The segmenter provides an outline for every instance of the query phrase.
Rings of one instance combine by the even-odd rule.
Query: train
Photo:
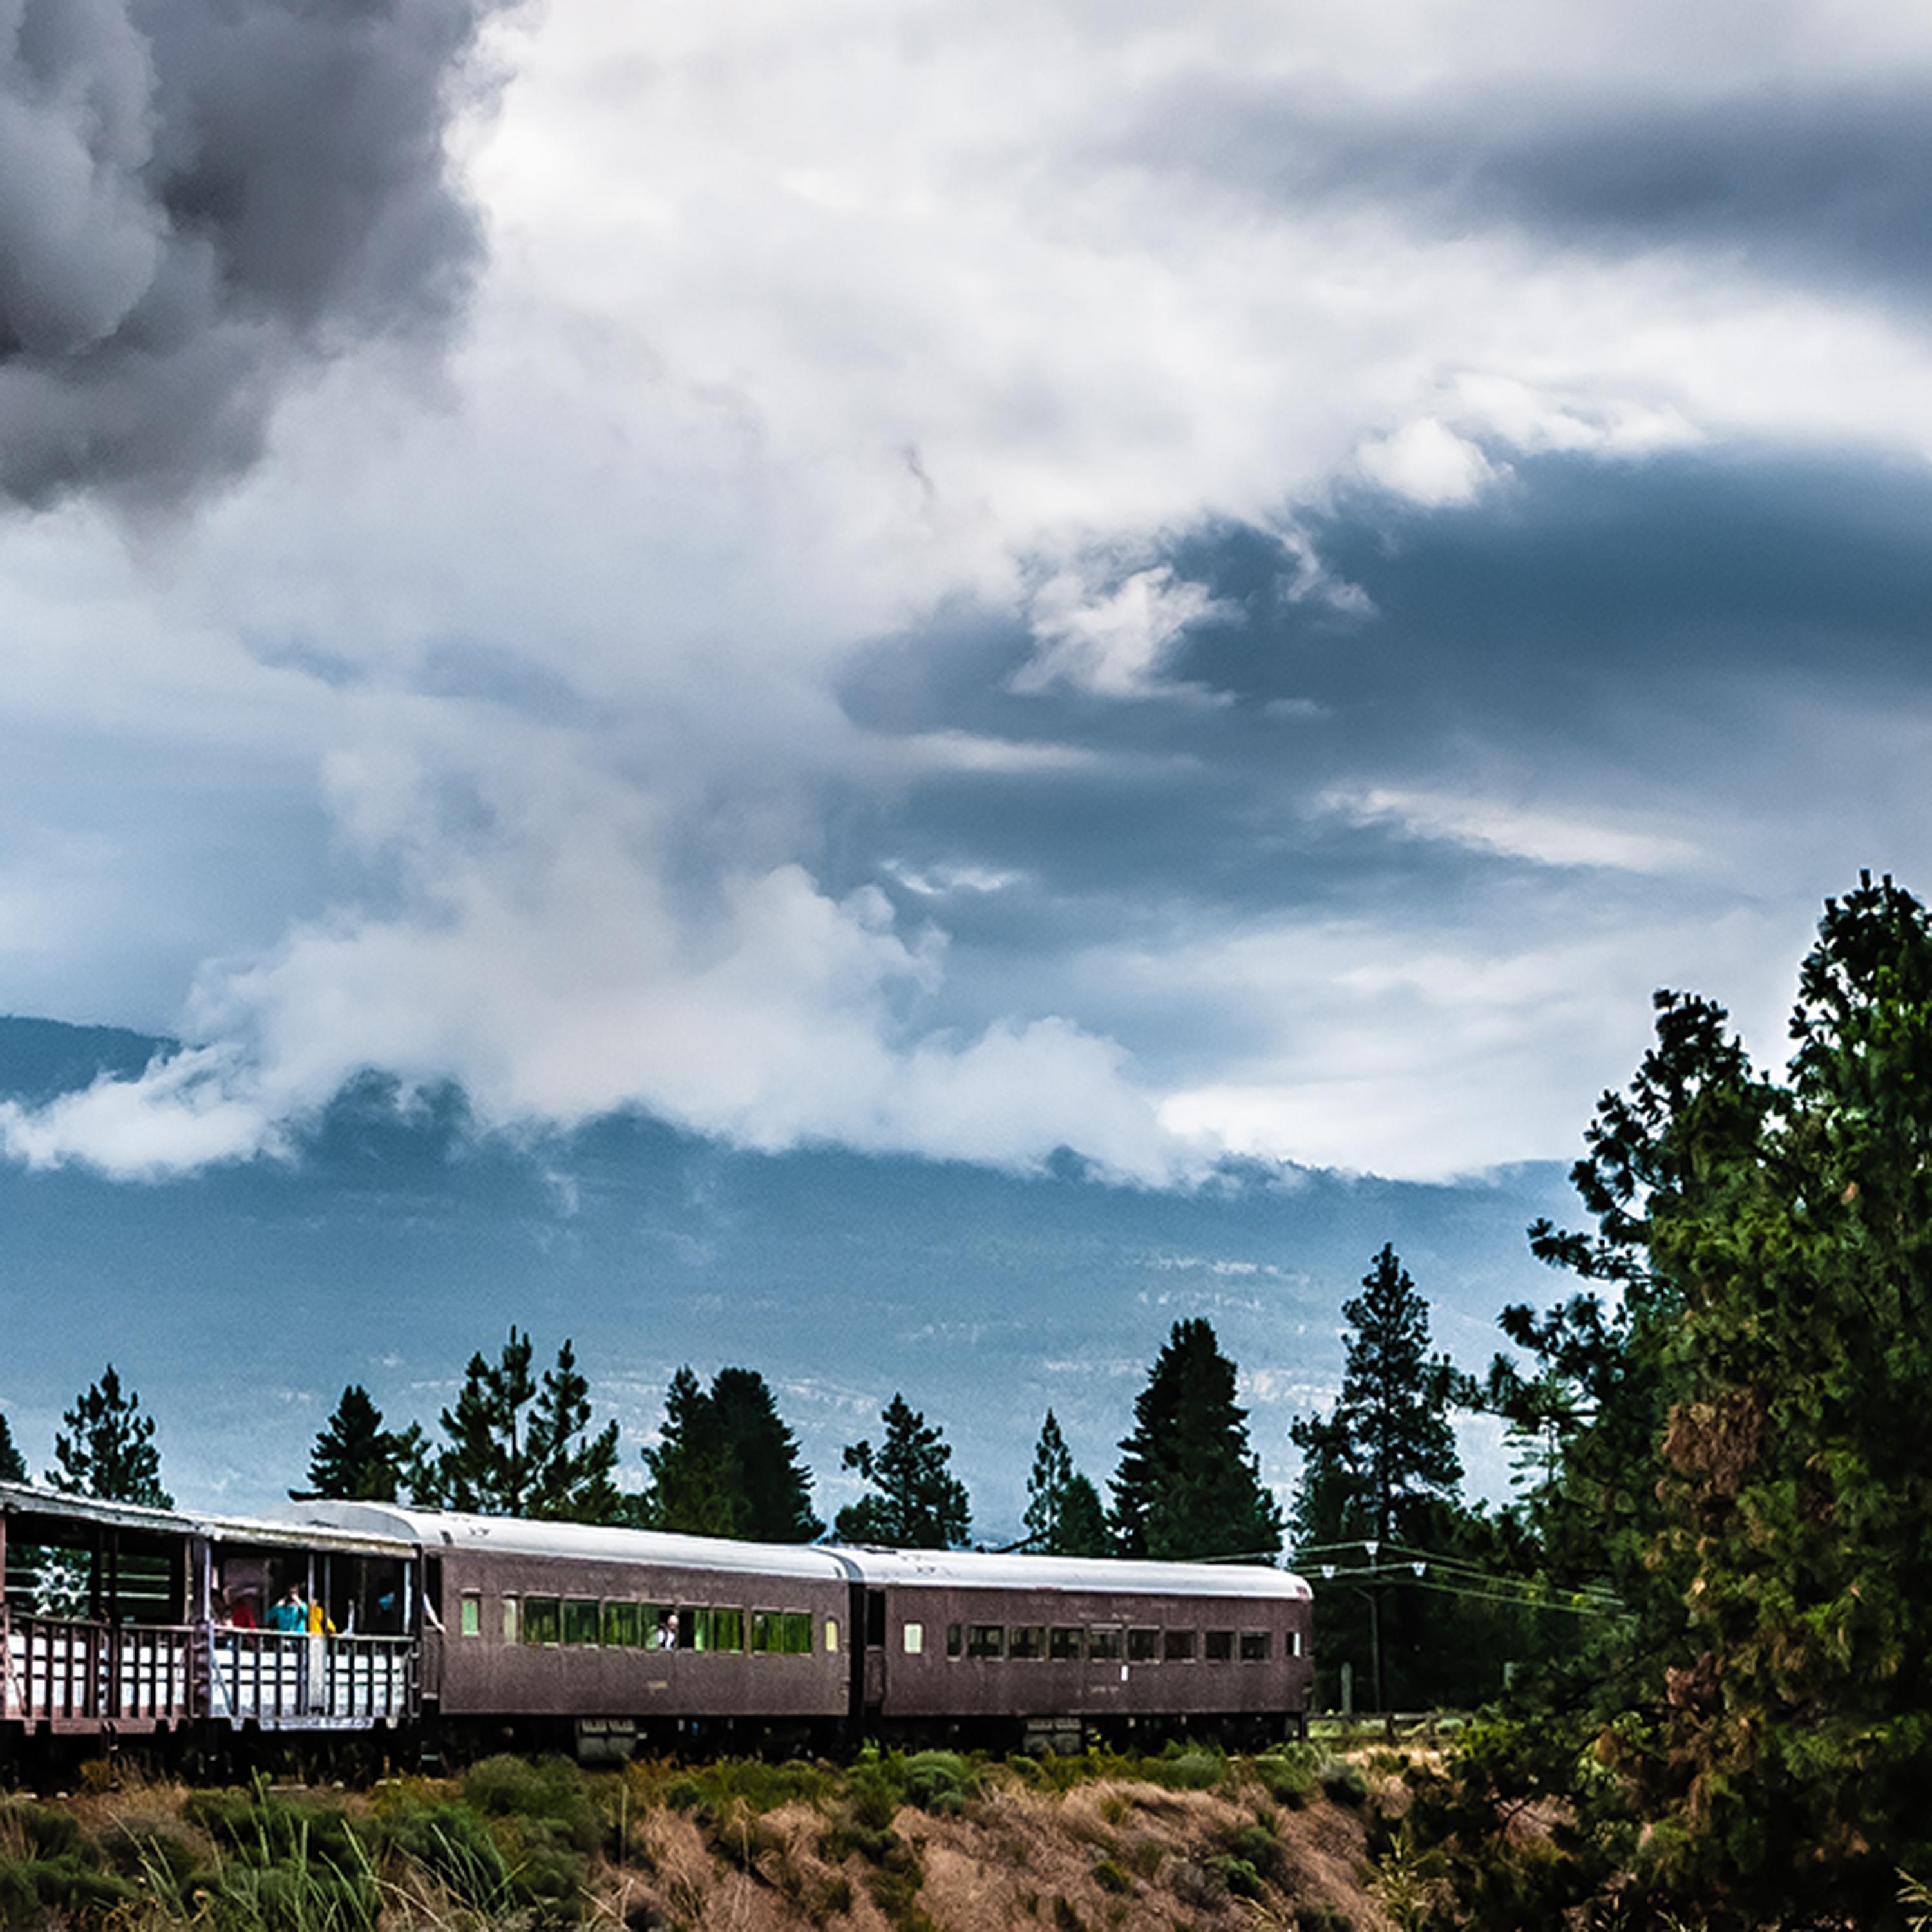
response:
[[[0,1766],[51,1753],[143,1748],[186,1762],[239,1762],[278,1748],[357,1750],[387,1762],[452,1762],[498,1749],[566,1752],[587,1763],[620,1762],[643,1751],[840,1750],[865,1739],[1047,1751],[1197,1735],[1249,1747],[1305,1732],[1312,1685],[1312,1591],[1299,1576],[1256,1563],[1174,1563],[818,1544],[766,1545],[628,1528],[432,1512],[385,1502],[301,1502],[279,1520],[196,1516],[0,1484]],[[303,1630],[264,1628],[265,1612],[293,1590],[313,1610]]]

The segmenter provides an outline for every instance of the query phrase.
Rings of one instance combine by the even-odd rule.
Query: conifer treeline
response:
[[[568,1337],[540,1373],[532,1337],[514,1326],[496,1357],[472,1354],[458,1394],[433,1425],[392,1428],[365,1388],[350,1384],[312,1445],[305,1485],[292,1497],[410,1502],[423,1507],[785,1543],[816,1540],[826,1527],[812,1508],[811,1473],[763,1376],[740,1366],[722,1368],[706,1387],[688,1366],[673,1376],[657,1440],[643,1449],[644,1486],[627,1493],[620,1484],[618,1424],[595,1424],[587,1382]],[[1023,1548],[1040,1553],[1180,1560],[1238,1556],[1271,1558],[1282,1546],[1282,1519],[1249,1442],[1246,1412],[1234,1403],[1236,1372],[1204,1319],[1177,1322],[1138,1400],[1107,1508],[1092,1480],[1075,1468],[1056,1416],[1046,1412],[1029,1478]],[[964,1546],[970,1535],[970,1502],[940,1427],[896,1392],[881,1412],[882,1434],[847,1446],[842,1462],[867,1485],[860,1498],[838,1510],[832,1530],[839,1540],[934,1548]],[[65,1415],[46,1481],[70,1492],[166,1507],[152,1419],[111,1366]],[[26,1467],[0,1416],[0,1480],[26,1480]]]

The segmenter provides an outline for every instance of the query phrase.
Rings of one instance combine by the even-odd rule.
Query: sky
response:
[[[1771,1062],[1819,903],[1868,866],[1922,886],[1932,436],[1930,15],[1888,1],[1380,0],[1285,8],[1244,0],[831,0],[820,8],[466,0],[0,0],[0,1012],[128,1027],[184,1046],[67,1091],[0,1102],[0,1154],[16,1172],[138,1190],[300,1163],[346,1083],[463,1093],[470,1132],[530,1147],[632,1119],[746,1159],[847,1156],[1040,1180],[1072,1162],[1119,1202],[1210,1189],[1233,1162],[1484,1188],[1498,1172],[1571,1157],[1596,1095],[1634,1066],[1659,985],[1719,998]]]

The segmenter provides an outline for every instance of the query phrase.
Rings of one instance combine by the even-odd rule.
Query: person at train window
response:
[[[224,1592],[224,1620],[230,1628],[244,1630],[260,1630],[261,1625],[253,1593],[237,1587],[230,1587]]]
[[[280,1633],[301,1634],[308,1628],[308,1609],[303,1600],[299,1587],[292,1585],[269,1611],[269,1628]]]
[[[658,1619],[654,1646],[660,1651],[673,1651],[677,1648],[677,1635],[675,1617],[668,1611]]]
[[[337,1628],[321,1600],[318,1599],[308,1605],[304,1628],[310,1636],[337,1635]]]

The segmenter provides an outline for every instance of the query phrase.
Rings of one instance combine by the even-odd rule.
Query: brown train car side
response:
[[[862,1576],[867,1604],[862,1717],[888,1731],[942,1726],[962,1738],[1012,1733],[1039,1742],[1057,1736],[1177,1732],[1192,1727],[1235,1736],[1275,1736],[1304,1728],[1312,1692],[1312,1592],[1302,1579],[1260,1566],[1176,1564],[996,1556],[967,1552],[848,1552]]]
[[[831,1738],[849,1714],[848,1579],[828,1551],[608,1528],[424,1512],[387,1505],[326,1504],[311,1506],[328,1522],[410,1538],[422,1549],[425,1593],[424,1692],[444,1731],[498,1725],[506,1736],[560,1740],[568,1726],[584,1755],[624,1755],[628,1740],[751,1736],[764,1730]]]

